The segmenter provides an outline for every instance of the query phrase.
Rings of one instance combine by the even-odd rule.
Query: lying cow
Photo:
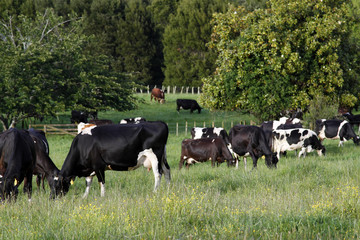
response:
[[[253,160],[253,168],[256,168],[258,159],[264,155],[265,155],[265,160],[266,164],[269,168],[272,167],[276,167],[278,160],[276,154],[272,153],[269,145],[268,140],[265,135],[265,132],[260,127],[254,126],[239,125],[235,125],[234,127],[230,129],[229,134],[229,139],[233,150],[237,155],[241,156],[245,156],[250,155]]]
[[[177,111],[179,112],[180,108],[181,109],[187,110],[190,109],[190,113],[193,113],[193,111],[198,110],[199,115],[201,112],[201,108],[197,102],[196,100],[188,99],[178,99],[176,100],[177,106]]]
[[[165,96],[164,91],[158,88],[153,88],[151,92],[151,102],[154,97],[155,102],[156,101],[157,101],[162,104],[163,103],[165,103]]]
[[[179,165],[179,170],[185,164],[188,169],[191,164],[193,164],[201,162],[205,162],[211,160],[212,167],[216,166],[215,165],[215,161],[218,165],[228,159],[228,165],[234,164],[235,162],[230,152],[222,138],[217,137],[215,138],[193,139],[185,139],[182,141],[180,162]]]
[[[18,193],[18,187],[24,180],[24,190],[28,195],[29,202],[31,201],[32,187],[32,181],[33,169],[35,164],[36,158],[35,148],[33,140],[28,131],[12,128],[0,134],[0,196],[1,200],[10,199],[16,200]]]
[[[126,118],[121,120],[120,123],[121,124],[127,124],[132,123],[137,124],[143,122],[147,121],[146,120],[145,118],[140,117],[136,117],[134,118]]]
[[[305,156],[307,152],[312,152],[313,150],[317,150],[319,156],[325,155],[325,147],[321,143],[317,136],[317,134],[313,131],[308,129],[298,128],[300,129],[276,130],[273,131],[273,141],[272,143],[273,151],[277,153],[277,158],[280,159],[280,152],[291,151],[301,149],[299,153],[298,157]]]
[[[322,141],[325,139],[340,139],[340,141],[338,147],[343,146],[343,142],[352,139],[355,144],[358,145],[360,140],[359,136],[356,135],[353,129],[350,124],[350,123],[345,120],[340,120],[336,119],[332,120],[320,119],[322,120],[316,120],[316,132],[320,140]]]
[[[59,175],[54,178],[56,185],[56,195],[64,195],[68,192],[71,181],[77,177],[86,177],[87,186],[83,197],[87,197],[93,178],[96,174],[101,187],[101,196],[105,196],[105,170],[127,171],[136,169],[142,165],[149,169],[153,170],[155,181],[154,192],[159,188],[162,173],[167,181],[170,182],[170,168],[167,162],[166,153],[166,145],[168,137],[168,128],[166,123],[160,122],[145,122],[137,124],[123,124],[95,126],[86,128],[79,133],[74,139],[68,154],[60,171]]]

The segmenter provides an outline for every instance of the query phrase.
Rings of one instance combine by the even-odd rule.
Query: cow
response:
[[[151,102],[154,97],[155,102],[156,101],[157,101],[162,104],[163,103],[165,103],[165,96],[164,91],[158,88],[153,88],[151,92]]]
[[[350,124],[353,126],[355,125],[358,126],[358,132],[360,135],[360,114],[356,115],[354,115],[350,112],[348,112],[342,115],[347,118]]]
[[[201,112],[201,108],[197,102],[196,100],[188,99],[178,99],[176,100],[177,106],[177,111],[179,112],[180,108],[181,109],[187,110],[190,109],[190,113],[193,113],[193,111],[198,110],[199,115]]]
[[[71,112],[71,116],[70,120],[72,124],[73,123],[77,124],[81,122],[87,123],[88,121],[88,114],[86,112],[82,111],[72,110]]]
[[[321,141],[325,139],[340,139],[339,145],[337,146],[343,146],[343,142],[352,139],[355,144],[358,145],[360,140],[359,136],[356,135],[349,122],[345,120],[341,120],[335,119],[331,120],[321,119],[320,120],[316,120],[316,129],[315,131]]]
[[[0,134],[0,197],[2,201],[16,199],[18,194],[18,187],[24,180],[24,193],[27,193],[29,201],[31,201],[32,187],[32,180],[33,170],[36,158],[35,148],[34,143],[28,131],[12,128]]]
[[[255,169],[257,166],[258,157],[259,158],[265,155],[265,160],[266,164],[269,168],[276,167],[278,160],[277,156],[271,150],[268,143],[268,139],[266,138],[265,133],[260,127],[254,126],[241,125],[239,124],[231,128],[229,132],[229,139],[233,150],[237,155],[241,156],[245,156],[250,155],[253,161],[253,168]]]
[[[277,158],[280,159],[280,152],[290,151],[294,150],[301,149],[298,156],[299,158],[303,155],[305,157],[307,152],[312,152],[313,150],[317,150],[318,155],[321,156],[325,154],[325,147],[323,146],[318,138],[316,133],[310,129],[298,128],[299,129],[275,130],[273,131],[273,135],[272,150],[277,153]]]
[[[195,163],[204,162],[211,160],[212,167],[216,166],[215,165],[215,161],[218,165],[219,164],[227,160],[228,162],[228,166],[236,163],[232,156],[223,139],[219,137],[213,138],[189,139],[183,139],[181,147],[181,155],[179,165],[179,170],[185,164],[188,170],[190,165]]]
[[[298,128],[302,128],[302,123],[301,125],[300,119],[296,118],[290,119],[286,117],[283,117],[278,120],[270,121],[264,121],[261,125],[260,127],[264,130],[270,131],[278,129],[287,129]]]
[[[140,117],[137,117],[133,118],[126,118],[121,120],[120,123],[121,124],[135,123],[136,124],[143,122],[147,121],[146,120],[145,118]]]
[[[36,162],[33,170],[33,174],[37,176],[36,182],[39,189],[41,185],[45,191],[44,181],[45,177],[47,179],[50,189],[50,198],[55,198],[55,186],[54,177],[57,176],[60,170],[58,169],[49,156],[49,145],[43,131],[30,128],[28,131],[34,142],[36,157]]]
[[[209,138],[221,137],[224,141],[225,143],[228,147],[232,155],[233,153],[229,139],[229,137],[225,129],[223,128],[211,127],[194,127],[191,129],[191,133],[192,139]]]
[[[105,196],[105,170],[127,171],[136,169],[142,165],[149,169],[152,168],[155,178],[155,183],[154,192],[159,188],[162,173],[169,184],[170,180],[170,168],[167,162],[166,153],[166,147],[169,131],[166,123],[159,121],[155,122],[145,122],[137,124],[121,124],[96,126],[90,129],[86,128],[82,131],[74,138],[68,154],[58,175],[54,179],[56,182],[56,196],[64,195],[68,192],[70,184],[75,177],[86,177],[86,189],[83,197],[87,196],[92,182],[92,178],[96,175],[101,187],[101,196]]]

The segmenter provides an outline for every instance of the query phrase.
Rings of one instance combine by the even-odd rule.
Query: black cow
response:
[[[147,120],[144,118],[140,117],[136,117],[134,118],[126,118],[121,120],[120,123],[121,124],[126,124],[133,123],[137,124],[138,123],[144,122]]]
[[[252,157],[253,161],[253,168],[256,168],[258,159],[265,154],[265,161],[268,167],[276,167],[278,160],[276,154],[272,153],[268,143],[268,139],[266,138],[265,133],[260,127],[254,126],[239,125],[235,125],[234,127],[230,129],[229,133],[229,137],[232,148],[235,153],[240,156],[245,156],[248,154]]]
[[[196,100],[188,99],[178,99],[176,100],[177,106],[177,111],[179,112],[180,108],[181,109],[187,110],[190,109],[190,113],[193,113],[193,111],[198,110],[198,113],[201,113],[201,108],[197,102]]]
[[[58,169],[49,156],[49,145],[43,131],[30,128],[29,132],[34,142],[35,149],[36,155],[36,162],[33,170],[33,174],[37,176],[36,182],[38,187],[42,186],[45,191],[44,181],[45,177],[47,179],[50,189],[50,198],[53,198],[55,195],[55,186],[54,177],[57,176],[60,170]]]
[[[72,110],[71,112],[71,116],[70,120],[72,124],[73,123],[77,124],[81,122],[86,123],[88,122],[88,115],[87,113],[82,111]]]
[[[58,177],[55,178],[56,184],[56,195],[61,194],[65,195],[68,191],[71,180],[77,177],[86,177],[87,186],[84,197],[88,194],[92,179],[96,175],[101,186],[101,196],[105,195],[105,170],[109,170],[124,171],[133,170],[143,165],[148,169],[152,168],[155,178],[155,183],[154,192],[159,186],[163,172],[167,181],[170,182],[170,168],[167,162],[165,149],[168,137],[168,128],[165,122],[158,122],[145,122],[137,124],[124,124],[96,126],[80,133],[74,138],[69,152],[65,160]]]
[[[281,152],[290,151],[294,150],[301,149],[298,156],[301,157],[302,154],[305,158],[306,152],[312,152],[313,150],[317,150],[319,156],[325,155],[325,147],[321,143],[314,131],[307,129],[299,128],[297,129],[288,129],[284,130],[280,129],[273,131],[273,140],[272,144],[273,150],[277,153],[277,157],[279,160]]]
[[[24,180],[24,192],[28,194],[29,201],[31,200],[32,186],[32,180],[33,170],[36,158],[34,142],[30,136],[28,131],[12,128],[0,134],[0,183],[0,196],[1,200],[10,199],[16,200],[18,193],[18,187]]]
[[[91,119],[89,122],[90,124],[99,125],[97,126],[102,125],[109,124],[113,124],[113,121],[108,119]]]
[[[199,162],[205,162],[211,160],[212,167],[214,167],[216,161],[218,165],[228,159],[228,165],[232,165],[236,163],[232,156],[223,139],[219,137],[215,138],[191,139],[185,139],[182,141],[180,162],[179,165],[179,169],[181,169],[185,162],[186,167],[189,168],[189,165]]]
[[[322,119],[320,120],[316,120],[316,129],[315,131],[321,141],[325,139],[340,139],[340,141],[338,147],[343,146],[343,142],[352,139],[355,144],[358,145],[360,140],[360,139],[355,133],[348,121],[335,119],[331,120]]]

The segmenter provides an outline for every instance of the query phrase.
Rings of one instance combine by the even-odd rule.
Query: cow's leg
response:
[[[247,158],[245,156],[243,157],[245,170],[247,169]]]
[[[157,157],[151,148],[150,149],[146,149],[138,154],[138,165],[141,164],[145,165],[143,166],[149,169],[152,168],[154,175],[155,181],[154,192],[157,190],[160,184],[161,178],[161,176],[159,168],[159,162]]]
[[[343,142],[343,140],[345,139],[341,138],[340,139],[338,146],[338,147],[342,147],[343,145],[344,140]]]
[[[41,187],[41,177],[42,179],[41,174],[38,174],[36,177],[36,183],[38,188],[40,189]]]
[[[161,167],[162,169],[167,183],[170,184],[171,178],[170,170],[170,166],[168,165],[166,152],[166,147],[165,145],[163,156],[162,155]]]
[[[298,157],[300,158],[302,154],[303,155],[305,159],[306,153],[306,147],[302,147],[300,152],[299,153]]]
[[[105,170],[99,170],[101,171],[96,171],[96,173],[95,173],[98,179],[99,185],[100,183],[101,193],[101,197],[104,197],[105,195]]]
[[[182,168],[186,159],[187,158],[183,155],[181,155],[179,165],[179,170]]]
[[[256,169],[257,167],[257,161],[258,159],[253,152],[250,152],[250,156],[252,157],[253,163],[253,169]]]
[[[88,196],[90,189],[90,187],[92,183],[93,178],[95,174],[95,173],[94,171],[91,175],[85,178],[86,182],[86,187],[85,192],[83,196],[83,198],[86,198]]]

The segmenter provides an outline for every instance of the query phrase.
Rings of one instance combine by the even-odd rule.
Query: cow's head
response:
[[[355,136],[353,139],[354,143],[357,145],[359,145],[360,141],[360,137],[359,136]]]
[[[265,157],[266,164],[268,167],[269,168],[277,168],[278,159],[276,153],[272,153],[266,156]]]
[[[69,188],[73,181],[73,179],[72,177],[68,177],[64,178],[64,177],[60,175],[54,177],[54,189],[55,195],[53,195],[53,198],[60,196],[64,196],[69,190]]]
[[[325,147],[324,147],[322,144],[318,150],[317,148],[317,152],[319,156],[324,156],[326,151]]]

